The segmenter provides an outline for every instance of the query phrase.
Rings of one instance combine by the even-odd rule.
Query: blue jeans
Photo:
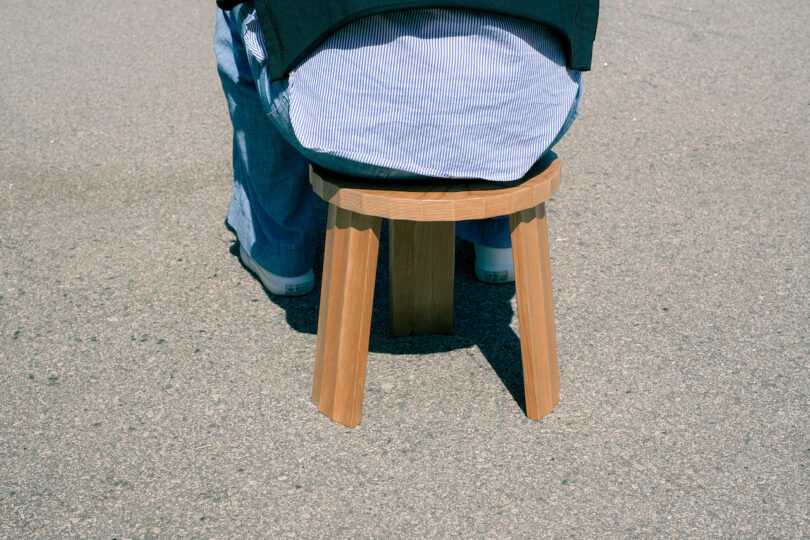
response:
[[[226,221],[233,228],[242,247],[265,269],[280,276],[291,277],[303,274],[312,268],[315,255],[315,236],[312,224],[316,199],[308,180],[308,162],[342,174],[387,180],[405,180],[422,178],[414,173],[361,163],[304,148],[295,136],[289,116],[289,103],[286,80],[270,82],[267,66],[244,48],[243,23],[252,10],[252,3],[245,3],[230,11],[218,10],[214,46],[221,80],[234,130],[233,147],[234,190]],[[471,242],[491,247],[503,248],[511,246],[508,216],[484,220],[459,222],[456,226],[457,235]],[[570,113],[554,143],[562,137],[576,117],[581,97],[579,93]]]

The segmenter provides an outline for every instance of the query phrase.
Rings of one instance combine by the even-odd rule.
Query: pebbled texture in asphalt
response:
[[[386,333],[386,251],[379,268],[363,424],[352,431],[321,416],[309,400],[319,295],[295,299],[270,298],[238,261],[224,218],[230,194],[230,128],[211,49],[215,3],[183,1],[158,9],[153,4],[7,0],[0,24],[0,410],[0,538],[327,537],[810,537],[810,377],[809,369],[810,109],[810,4],[804,0],[692,2],[621,0],[603,3],[593,71],[585,76],[585,105],[571,132],[556,149],[564,164],[562,189],[548,205],[562,400],[551,415],[537,423],[523,416],[514,287],[480,285],[473,279],[471,245],[457,245],[456,334],[392,340]]]

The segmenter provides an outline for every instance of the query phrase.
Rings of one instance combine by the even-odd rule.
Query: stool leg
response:
[[[312,398],[321,412],[335,421],[354,428],[361,420],[370,329],[381,219],[348,211],[330,204],[329,208],[322,288]]]
[[[453,302],[455,239],[455,222],[422,222],[391,220],[389,227],[389,270],[391,330],[393,336],[433,334],[451,334],[453,329]]]
[[[550,412],[559,401],[559,380],[552,296],[548,236],[544,203],[536,207],[515,213],[510,216],[511,236],[515,269],[516,289],[527,417],[538,420]]]

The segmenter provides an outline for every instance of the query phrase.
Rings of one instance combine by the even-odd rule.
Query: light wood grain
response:
[[[506,185],[497,183],[433,184],[366,182],[311,168],[310,180],[316,193],[330,202],[312,396],[322,413],[352,428],[361,420],[381,216],[391,219],[390,258],[392,333],[396,335],[451,332],[453,316],[454,221],[469,219],[480,219],[509,214],[513,251],[527,416],[537,420],[550,413],[559,400],[559,379],[553,309],[547,225],[544,202],[560,187],[560,161],[555,159],[548,168],[536,176]]]
[[[395,336],[434,334],[451,334],[453,329],[453,299],[455,244],[455,222],[430,222],[424,223],[391,219],[389,223],[389,262],[391,333]]]
[[[328,208],[323,270],[319,310],[318,328],[316,346],[316,355],[314,371],[312,394],[311,399],[317,406],[320,401],[324,356],[324,346],[326,331],[326,325],[329,302],[329,294],[331,278],[332,258],[334,251],[334,234],[336,222],[337,207],[329,204]]]
[[[559,380],[552,296],[547,224],[544,203],[534,208],[527,209],[510,215],[510,222],[515,275],[520,339],[522,356],[527,417],[537,420],[550,413],[559,400]]]
[[[545,170],[536,176],[516,182],[505,183],[493,182],[466,182],[427,184],[412,182],[394,184],[382,181],[362,181],[356,178],[344,177],[316,167],[311,167],[310,178],[315,193],[328,202],[354,212],[391,219],[418,221],[455,221],[471,219],[481,219],[509,214],[535,206],[549,199],[559,189],[561,162],[556,158]]]
[[[362,215],[330,205],[329,209],[326,254],[324,264],[322,299],[320,309],[315,371],[312,395],[321,412],[336,421],[350,427],[358,425],[361,420],[369,339],[381,220],[377,217]]]

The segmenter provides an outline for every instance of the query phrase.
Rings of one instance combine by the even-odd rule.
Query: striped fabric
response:
[[[581,79],[581,72],[566,69],[563,50],[557,39],[544,27],[518,19],[460,10],[413,10],[388,13],[365,18],[340,29],[290,74],[289,82],[290,116],[295,135],[305,148],[361,162],[442,178],[477,178],[504,181],[520,178],[555,139],[571,110]]]
[[[246,17],[243,23],[244,27],[243,29],[244,43],[246,47],[259,63],[264,63],[266,60],[266,49],[263,35],[255,10]]]

